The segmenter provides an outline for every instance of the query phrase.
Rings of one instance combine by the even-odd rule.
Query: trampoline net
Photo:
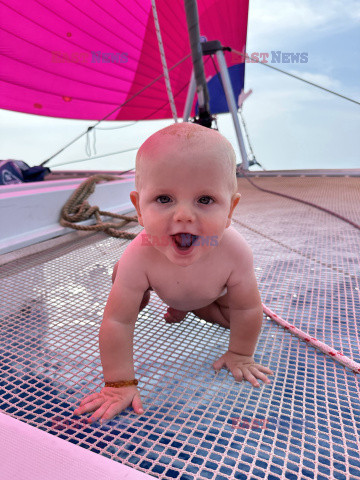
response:
[[[87,416],[77,417],[72,413],[82,397],[100,389],[103,382],[98,347],[98,334],[104,306],[111,287],[112,269],[129,242],[98,234],[4,265],[0,270],[1,288],[0,293],[1,335],[0,348],[1,390],[0,407],[3,412],[68,441],[161,479],[175,478],[180,480],[207,479],[360,479],[360,391],[355,374],[291,335],[265,316],[254,359],[275,371],[271,384],[255,389],[248,383],[237,383],[226,369],[215,374],[211,364],[228,348],[229,331],[207,323],[189,313],[182,323],[169,325],[163,319],[166,307],[153,291],[149,305],[139,315],[135,335],[135,366],[145,412],[140,417],[128,409],[106,424],[85,424]],[[357,361],[359,357],[359,230],[332,216],[309,206],[257,190],[244,179],[239,179],[239,190],[242,195],[233,223],[253,248],[256,273],[263,303],[289,322]],[[258,185],[314,202],[360,223],[360,191],[358,178],[279,178],[255,178]],[[142,229],[136,225],[129,231],[138,232]]]

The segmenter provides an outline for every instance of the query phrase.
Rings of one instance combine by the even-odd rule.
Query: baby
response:
[[[84,398],[74,413],[79,414],[94,411],[88,422],[108,420],[131,405],[137,414],[144,413],[135,377],[133,357],[133,334],[139,311],[147,305],[152,289],[168,306],[165,320],[169,323],[180,322],[189,311],[202,319],[230,329],[229,349],[212,365],[216,371],[224,367],[230,370],[236,381],[248,380],[254,387],[259,387],[258,379],[270,384],[267,374],[273,374],[270,369],[255,363],[253,355],[262,324],[262,305],[254,271],[252,251],[241,235],[230,225],[233,212],[240,199],[237,189],[235,153],[230,143],[219,132],[191,123],[177,123],[158,131],[145,141],[139,150],[136,159],[135,191],[130,192],[131,200],[136,209],[139,223],[145,228],[128,246],[113,270],[113,284],[105,309],[99,336],[100,352],[105,384],[101,391]]]

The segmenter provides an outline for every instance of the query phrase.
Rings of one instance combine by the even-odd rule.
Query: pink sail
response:
[[[108,120],[137,120],[171,118],[171,113],[163,77],[134,98],[131,98],[163,73],[150,0],[0,0],[0,108],[15,111],[52,117],[99,120],[108,115]],[[248,0],[199,0],[198,5],[201,35],[208,40],[219,40],[223,45],[245,52],[248,11]],[[190,48],[183,0],[157,0],[156,4],[167,63],[169,69],[190,53]],[[192,66],[190,57],[169,72],[178,115],[182,116]],[[216,72],[210,57],[205,57],[205,72],[207,78],[214,76]],[[225,57],[229,67],[243,62],[237,55],[226,52]]]

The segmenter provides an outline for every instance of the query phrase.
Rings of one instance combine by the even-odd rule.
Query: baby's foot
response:
[[[185,311],[182,311],[174,309],[175,308],[168,307],[167,312],[164,316],[165,319],[167,323],[178,323],[182,321],[187,314],[189,312]]]
[[[149,302],[150,298],[150,292],[148,289],[144,294],[139,308],[139,312],[144,308],[146,307]]]

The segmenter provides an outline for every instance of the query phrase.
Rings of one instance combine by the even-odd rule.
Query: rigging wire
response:
[[[248,176],[246,172],[241,168],[238,173],[242,174],[254,187],[264,192],[284,197],[310,206],[318,209],[336,217],[340,219],[354,227],[360,231],[360,225],[345,217],[333,211],[320,206],[314,203],[285,194],[278,192],[262,188],[255,184]]]
[[[91,154],[90,133],[92,129],[93,131],[93,149],[95,156],[96,154],[96,131],[99,130],[112,130],[125,128],[133,125],[137,123],[137,121],[136,121],[129,124],[112,127],[104,128],[106,127],[97,127],[95,131],[95,129],[88,128],[87,135],[86,133],[86,138],[85,151],[90,161]],[[77,160],[73,162],[67,162],[62,164],[52,165],[52,167],[61,165],[65,165],[68,163],[75,163],[83,160]],[[96,158],[100,158],[98,157],[93,157]],[[115,152],[113,153],[117,153],[119,152]]]
[[[136,150],[140,147],[133,147],[133,148],[110,153],[96,156],[98,157],[85,158],[77,160],[73,160],[69,162],[63,162],[59,164],[53,165],[51,166],[54,167],[61,166],[74,163],[90,160],[121,153],[125,153],[132,150]],[[122,128],[133,125],[139,121],[136,121],[132,123],[127,125],[115,127],[111,127],[107,128],[97,127],[97,129],[102,130],[110,130],[120,128]],[[167,102],[158,107],[157,109],[146,116],[142,120],[144,121],[151,117],[155,113],[163,108],[167,105]],[[181,87],[175,95],[175,97],[179,96],[184,90],[187,86],[186,82],[183,87]],[[131,171],[135,169],[131,169],[118,173],[120,175]],[[208,60],[206,60],[205,63],[206,64]]]
[[[360,225],[347,218],[342,216],[334,211],[327,209],[311,202],[306,201],[298,198],[278,192],[262,188],[255,184],[248,176],[246,171],[240,167],[237,173],[241,174],[256,188],[264,192],[280,196],[305,204],[318,209],[336,217],[340,219],[354,227],[360,230]],[[219,79],[225,93],[223,84],[220,76],[215,62],[211,55],[212,60]],[[249,142],[250,149],[253,156],[255,159],[251,146]],[[262,168],[263,168],[259,163],[255,160],[256,163]],[[248,138],[248,135],[245,126],[245,131]],[[240,110],[240,116],[241,114],[241,108]],[[280,69],[275,69],[280,71]],[[268,66],[270,65],[264,64]]]
[[[119,105],[107,115],[98,121],[92,126],[88,128],[50,157],[40,164],[40,166],[43,166],[71,145],[88,133],[89,129],[93,129],[97,127],[100,123],[104,121],[112,115],[126,104],[142,93],[142,92],[150,87],[154,84],[164,76],[164,74],[161,74],[129,98],[126,101]],[[168,69],[170,71],[178,66],[186,60],[192,55],[190,53],[184,57],[178,62]]]
[[[260,166],[265,172],[267,170],[259,163],[254,154],[247,127],[244,116],[242,111],[242,107],[240,107],[238,111],[243,127],[246,137],[250,152],[250,156],[248,159],[249,166],[255,165],[256,164]]]
[[[52,168],[69,164],[77,163],[86,161],[90,161],[96,159],[113,155],[118,154],[125,153],[131,151],[138,150],[139,147],[133,147],[131,148],[119,151],[106,154],[103,154],[91,157],[75,160],[69,161],[71,162],[66,162],[53,165],[52,164]]]
[[[250,63],[259,63],[270,68],[278,71],[292,77],[316,87],[334,95],[339,96],[339,97],[354,103],[360,106],[360,102],[349,97],[343,95],[331,90],[314,83],[304,79],[304,78],[298,76],[285,71],[273,66],[266,63],[262,62],[257,59],[252,57],[247,54],[244,54],[234,49],[231,49],[231,51],[238,55],[247,58],[245,59],[250,59],[253,61]]]
[[[91,152],[91,138],[90,136],[92,130],[93,134],[93,149],[95,156],[96,154],[96,130],[94,129],[88,128],[87,134],[86,137],[85,151],[88,157],[91,157],[92,153]]]
[[[134,125],[139,122],[137,121],[135,121],[129,124],[123,125],[112,127],[96,127],[98,131],[99,130],[112,130],[124,128]]]
[[[155,0],[151,0],[153,14],[155,27],[162,65],[164,74],[164,78],[168,97],[174,121],[176,123],[178,122],[178,118],[170,80],[165,54],[161,33],[160,28]]]
[[[257,160],[254,154],[248,133],[246,125],[245,120],[242,113],[242,108],[241,106],[239,110],[238,108],[238,113],[240,114],[240,118],[242,122],[248,145],[250,150],[251,156],[251,158],[248,158],[248,162],[249,166],[255,165],[255,164],[259,165],[265,172],[265,169]],[[219,73],[215,60],[214,61],[213,55],[210,55],[213,65],[220,83],[223,89],[225,95],[225,91],[221,76]]]

